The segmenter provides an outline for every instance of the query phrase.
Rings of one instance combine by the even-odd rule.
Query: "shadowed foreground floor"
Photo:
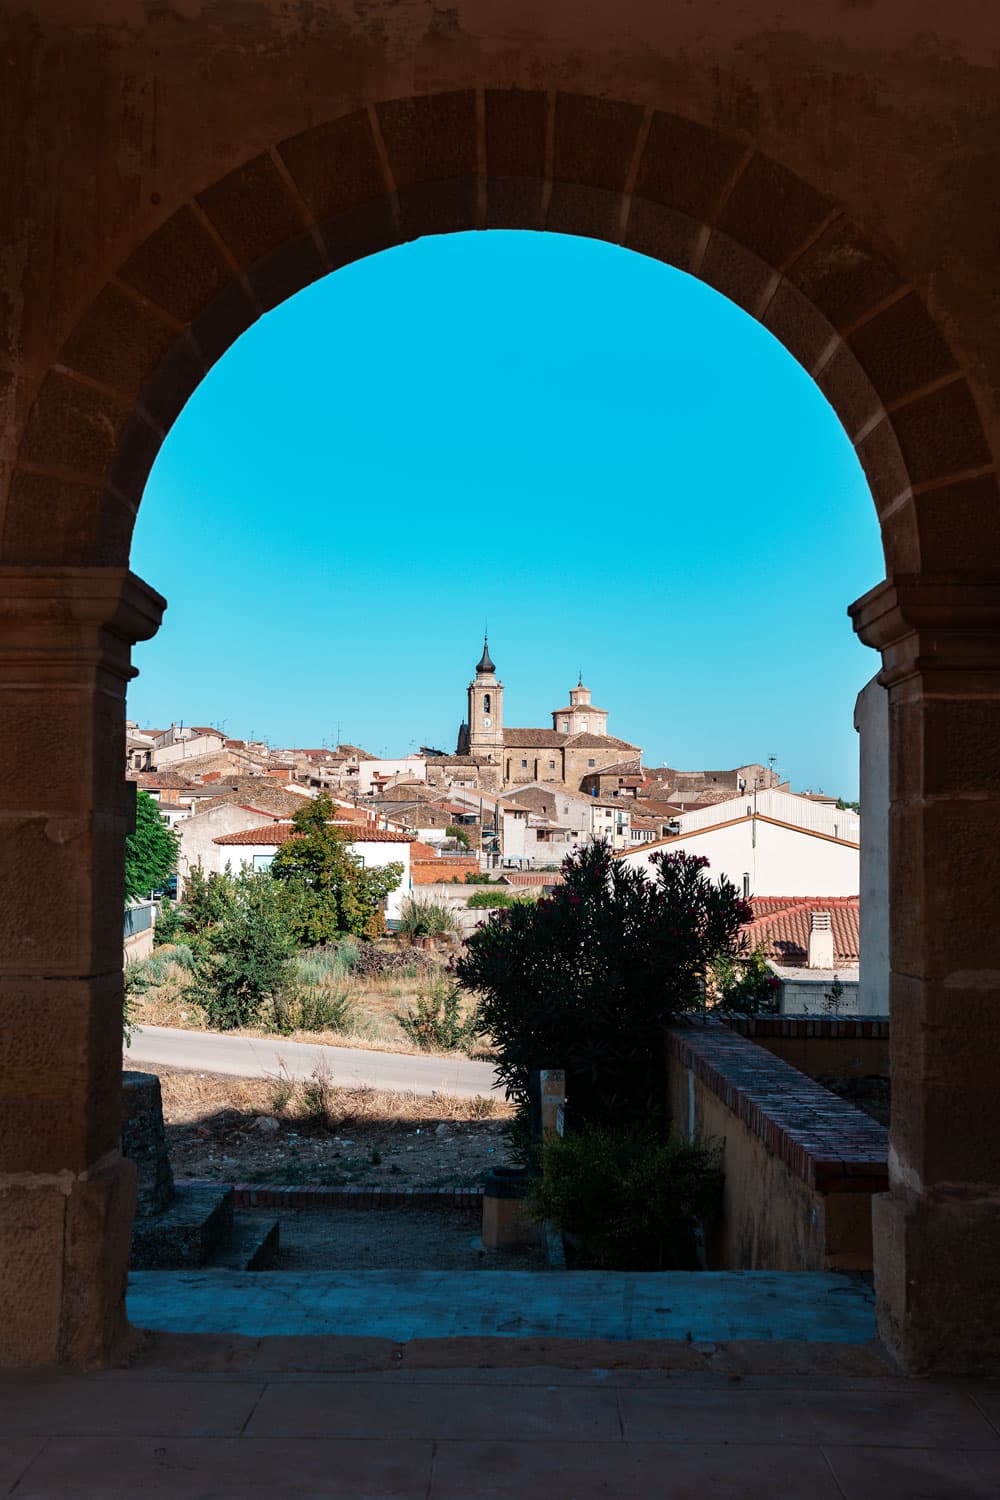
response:
[[[130,1316],[161,1330],[136,1335],[129,1368],[82,1375],[38,1371],[0,1377],[0,1495],[29,1500],[458,1500],[591,1500],[594,1496],[694,1500],[972,1500],[1000,1496],[1000,1382],[915,1382],[896,1376],[874,1342],[871,1291],[860,1277],[763,1273],[639,1276],[602,1273],[192,1272],[132,1274]]]
[[[686,1344],[528,1344],[515,1340],[461,1340],[392,1347],[373,1340],[205,1340],[154,1335],[138,1353],[133,1369],[82,1376],[36,1373],[0,1378],[0,1494],[22,1500],[153,1500],[166,1496],[194,1500],[342,1500],[491,1500],[589,1500],[593,1497],[668,1497],[674,1500],[969,1500],[1000,1495],[1000,1390],[991,1384],[908,1382],[892,1375],[868,1345],[744,1344],[699,1351]]]

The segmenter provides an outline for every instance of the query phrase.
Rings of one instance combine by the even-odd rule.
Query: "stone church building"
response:
[[[508,727],[504,725],[504,690],[485,640],[483,652],[467,691],[467,716],[459,731],[456,754],[428,762],[428,780],[439,777],[443,783],[458,780],[488,790],[504,790],[521,784],[546,782],[577,791],[586,777],[608,766],[634,762],[637,771],[641,761],[641,748],[607,733],[608,710],[592,705],[590,691],[581,680],[569,693],[569,705],[552,711],[552,728]]]

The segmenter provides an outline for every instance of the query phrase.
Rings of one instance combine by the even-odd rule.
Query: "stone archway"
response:
[[[1000,1299],[983,1270],[1000,1247],[995,1128],[982,1126],[992,1080],[977,1076],[971,1060],[997,1050],[996,974],[970,899],[994,871],[1000,792],[983,737],[998,720],[997,634],[1000,533],[992,455],[964,369],[916,290],[836,203],[746,139],[653,107],[568,91],[469,88],[385,99],[272,143],[177,204],[95,292],[49,365],[36,373],[6,497],[0,552],[4,590],[0,694],[12,754],[3,787],[6,830],[0,877],[8,935],[7,1038],[15,1064],[0,1104],[3,1186],[11,1207],[4,1274],[21,1308],[1,1353],[9,1361],[105,1359],[120,1338],[132,1184],[117,1151],[121,845],[128,815],[120,759],[129,644],[155,631],[163,601],[126,571],[131,533],[146,477],[166,431],[209,367],[261,313],[339,265],[423,234],[492,227],[557,230],[615,241],[701,277],[761,320],[805,366],[836,410],[864,465],[880,521],[889,580],[853,608],[856,629],[883,652],[892,710],[893,1193],[878,1208],[878,1288],[883,1332],[912,1367],[966,1368],[1000,1354]],[[62,776],[38,775],[61,752]]]
[[[39,384],[17,453],[0,543],[4,563],[126,567],[131,532],[146,477],[168,427],[213,362],[265,311],[340,265],[423,235],[494,227],[558,231],[621,244],[697,276],[758,318],[806,368],[837,412],[868,478],[880,521],[888,575],[964,571],[969,560],[962,536],[978,527],[985,542],[998,504],[992,456],[961,366],[913,287],[835,203],[747,142],[662,110],[571,93],[472,89],[384,101],[278,142],[184,202],[129,256],[86,308]]]

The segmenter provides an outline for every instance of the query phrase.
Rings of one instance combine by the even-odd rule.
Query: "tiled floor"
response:
[[[355,1335],[405,1341],[421,1338],[484,1337],[555,1337],[585,1339],[714,1341],[789,1339],[860,1343],[875,1336],[872,1291],[862,1278],[829,1273],[663,1273],[456,1271],[223,1272],[209,1271],[133,1272],[129,1284],[129,1315],[135,1325],[164,1331],[243,1334],[255,1337],[299,1335]]]
[[[1000,1495],[1000,1391],[987,1384],[908,1382],[893,1376],[795,1375],[763,1375],[656,1369],[408,1368],[329,1374],[278,1367],[254,1376],[238,1358],[234,1370],[205,1373],[148,1356],[134,1370],[75,1377],[41,1373],[0,1378],[0,1495],[26,1500],[308,1500],[490,1500],[590,1500],[594,1497],[661,1497],[665,1500],[993,1500]]]

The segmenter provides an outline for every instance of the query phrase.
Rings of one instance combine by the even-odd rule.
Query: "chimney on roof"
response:
[[[831,913],[827,911],[813,911],[810,915],[810,927],[807,966],[811,969],[833,969],[835,965]]]

